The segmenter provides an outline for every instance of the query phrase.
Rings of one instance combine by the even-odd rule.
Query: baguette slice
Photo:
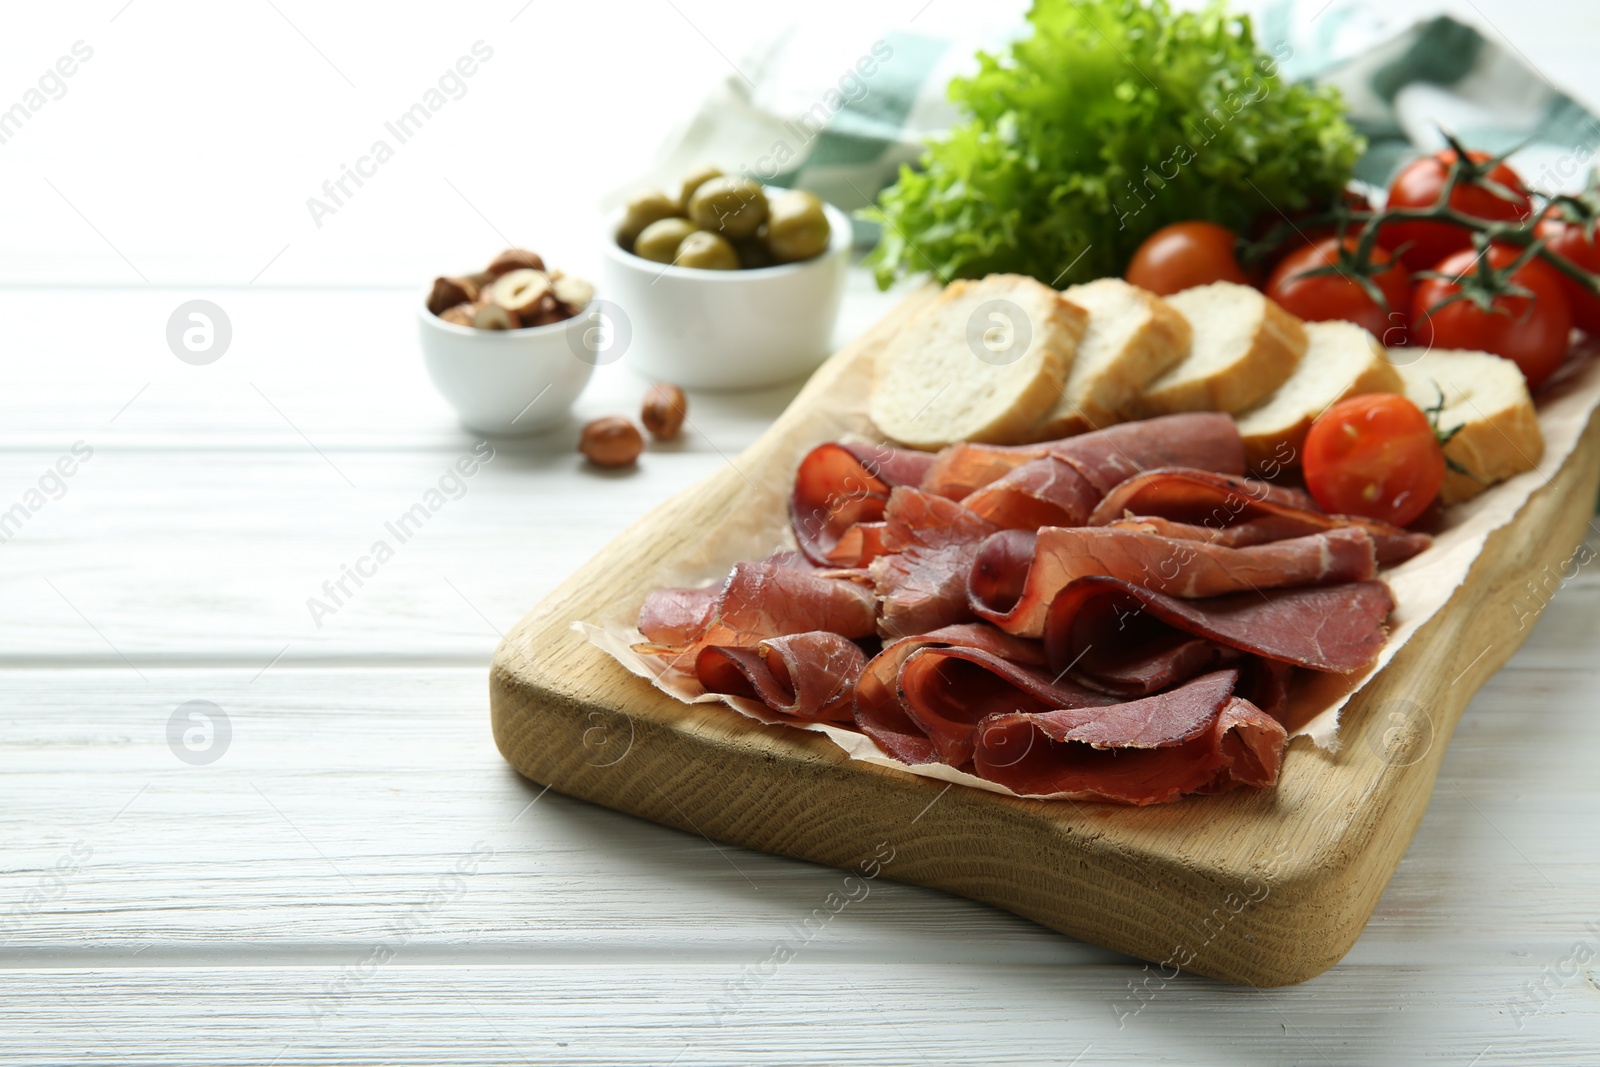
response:
[[[869,410],[872,420],[887,437],[914,448],[934,450],[955,442],[1015,443],[1026,440],[1035,425],[1060,397],[1079,342],[1086,329],[1088,314],[1049,286],[1023,275],[992,275],[979,281],[955,281],[925,312],[906,325],[879,355]]]
[[[1089,313],[1088,327],[1078,347],[1063,395],[1032,435],[1039,440],[1052,440],[1102,428],[1130,417],[1135,403],[1144,387],[1177,365],[1188,354],[1191,332],[1188,321],[1157,295],[1110,277],[1068,288],[1062,295]]]
[[[1440,495],[1445,505],[1472,498],[1490,485],[1535,467],[1544,454],[1544,438],[1522,373],[1513,362],[1488,353],[1464,350],[1429,350],[1418,355],[1410,348],[1390,352],[1405,385],[1405,395],[1424,411],[1436,407],[1444,399],[1437,426],[1444,434],[1460,426],[1445,449],[1446,457],[1478,478],[1447,470]]]
[[[1366,329],[1346,321],[1304,323],[1309,346],[1293,373],[1273,395],[1236,419],[1250,465],[1257,470],[1272,461],[1281,466],[1296,466],[1312,421],[1330,406],[1349,397],[1373,393],[1403,393],[1403,381],[1378,342]]]
[[[1219,282],[1186,290],[1169,297],[1167,302],[1188,320],[1193,330],[1189,356],[1145,389],[1139,405],[1142,415],[1152,415],[1194,411],[1243,412],[1266,398],[1289,378],[1305,351],[1308,342],[1300,320],[1248,286]]]

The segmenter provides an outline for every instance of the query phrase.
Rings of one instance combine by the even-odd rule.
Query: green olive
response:
[[[683,178],[678,201],[680,208],[680,212],[685,211],[694,192],[705,182],[712,179],[722,177],[724,173],[720,168],[710,164],[704,164],[691,171]]]
[[[768,207],[764,192],[758,184],[747,179],[725,176],[707,180],[696,189],[687,206],[688,217],[701,229],[718,233],[729,240],[741,240],[752,236],[767,217]]]
[[[813,258],[827,249],[831,238],[831,229],[821,201],[811,193],[797,190],[790,190],[774,196],[769,203],[769,217],[767,223],[767,246],[778,263],[794,262]]]
[[[686,236],[679,246],[674,266],[716,270],[738,270],[740,265],[737,252],[727,240],[715,233],[699,230]]]
[[[636,238],[633,248],[635,254],[649,260],[664,264],[671,263],[677,254],[680,243],[690,234],[696,232],[694,225],[685,218],[665,218],[651,224]]]
[[[664,191],[650,190],[632,197],[627,203],[623,219],[617,230],[616,239],[622,247],[629,248],[646,227],[659,220],[683,215],[678,203]]]
[[[773,266],[776,262],[765,241],[763,230],[758,230],[757,234],[751,238],[733,243],[740,261],[741,269],[756,269]]]

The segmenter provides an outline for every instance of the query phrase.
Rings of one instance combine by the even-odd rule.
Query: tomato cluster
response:
[[[1254,282],[1284,308],[1306,321],[1347,320],[1363,326],[1388,347],[1466,348],[1490,352],[1515,361],[1535,389],[1562,363],[1572,327],[1600,334],[1600,295],[1577,275],[1600,281],[1599,189],[1584,197],[1536,198],[1504,160],[1456,146],[1411,162],[1390,183],[1385,209],[1375,210],[1360,194],[1348,193],[1326,213],[1283,218],[1255,241],[1242,241],[1232,232],[1211,222],[1184,222],[1167,227],[1148,238],[1129,266],[1126,280],[1162,295],[1212,281]]]
[[[1348,191],[1324,213],[1279,214],[1245,239],[1210,221],[1183,222],[1157,231],[1139,248],[1126,273],[1128,282],[1162,295],[1217,280],[1256,285],[1286,310],[1306,321],[1344,320],[1361,325],[1391,350],[1410,346],[1488,351],[1516,362],[1533,390],[1547,380],[1564,360],[1573,327],[1600,335],[1600,170],[1581,197],[1534,195],[1503,158],[1465,148],[1452,140],[1450,148],[1411,162],[1391,181],[1384,209],[1376,210],[1362,195]],[[1303,470],[1308,489],[1326,509],[1405,525],[1423,514],[1438,492],[1447,467],[1436,425],[1418,406],[1402,396],[1373,395],[1342,401],[1317,418],[1305,443]]]

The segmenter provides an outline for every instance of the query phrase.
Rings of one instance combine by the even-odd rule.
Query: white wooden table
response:
[[[741,397],[694,396],[691,432],[626,475],[586,473],[571,450],[575,429],[509,444],[319,627],[306,605],[475,443],[428,386],[411,332],[416,280],[498,246],[498,237],[438,185],[453,172],[419,155],[393,177],[434,191],[455,215],[423,214],[416,250],[360,242],[415,206],[372,199],[321,237],[287,229],[281,240],[224,240],[228,191],[193,181],[204,237],[186,243],[152,229],[136,193],[174,197],[179,168],[157,182],[78,140],[86,114],[118,106],[112,77],[91,92],[89,68],[51,120],[5,148],[9,246],[0,260],[0,514],[21,502],[29,513],[0,552],[0,1063],[664,1064],[1600,1063],[1600,713],[1600,579],[1588,568],[1558,592],[1521,654],[1479,694],[1452,743],[1429,814],[1366,932],[1342,965],[1302,987],[1262,992],[1156,972],[980,905],[879,879],[730,1015],[716,1008],[727,983],[747,979],[841,883],[842,872],[731,848],[541,791],[506,768],[488,736],[485,670],[499,633],[626,523],[735,455],[783,406],[793,389]],[[235,333],[225,357],[201,368],[175,360],[162,335],[173,308],[198,295],[223,305]],[[137,70],[138,47],[187,23],[119,2],[96,14],[103,69]],[[580,402],[579,418],[634,409],[644,383],[609,366]],[[358,74],[357,31],[312,24],[313,9],[286,6],[304,32]],[[857,277],[839,335],[862,329],[886,304]],[[81,33],[68,24],[42,32],[22,71],[41,67]],[[353,132],[295,180],[291,209],[348,149]],[[172,719],[208,705],[211,729],[171,741]],[[527,214],[504,199],[483,209],[524,239]],[[701,41],[670,13],[652,26],[686,48]],[[93,452],[67,479],[46,475],[76,444]],[[303,48],[269,9],[257,32]],[[277,278],[247,279],[285,241]],[[213,178],[250,153],[194,163]],[[454,56],[454,39],[426,54],[425,71]],[[313,54],[305,77],[334,78]],[[579,248],[575,222],[552,239]],[[268,138],[291,152],[293,129]]]

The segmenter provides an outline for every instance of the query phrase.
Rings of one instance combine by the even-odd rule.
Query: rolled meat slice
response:
[[[823,577],[808,566],[795,566],[787,553],[773,558],[736,563],[697,630],[685,640],[683,624],[667,632],[659,622],[674,599],[682,606],[696,603],[681,590],[669,590],[667,598],[652,594],[641,610],[640,628],[648,624],[659,635],[667,633],[675,639],[664,641],[654,639],[632,647],[639,653],[663,659],[671,667],[692,673],[701,649],[710,646],[754,647],[767,638],[824,630],[852,639],[874,634],[877,604],[875,594],[868,587],[845,578]]]
[[[975,773],[1024,795],[1057,796],[1140,805],[1166,802],[1186,793],[1221,791],[1239,785],[1265,786],[1275,783],[1287,737],[1282,724],[1233,693],[1238,672],[1225,670],[1201,676],[1180,687],[1139,700],[1098,709],[1008,713],[989,716],[978,726],[974,762]]]
[[[1072,667],[1087,676],[1115,675],[1126,663],[1173,639],[1174,630],[1238,650],[1323,672],[1349,673],[1370,667],[1385,641],[1385,620],[1395,604],[1386,584],[1374,580],[1337,585],[1247,592],[1196,600],[1181,600],[1116,578],[1084,577],[1069,584],[1053,599],[1046,618],[1044,640],[1050,666],[1060,671]]]
[[[1244,591],[1369,580],[1377,571],[1373,540],[1364,529],[1350,526],[1308,536],[1242,548],[1166,536],[1123,527],[1045,528],[1032,535],[1011,529],[986,539],[969,573],[969,592],[974,613],[1009,632],[1032,637],[1042,636],[1048,605],[1060,590],[1082,576],[1109,576],[1187,600]]]
[[[1087,524],[1101,526],[1133,516],[1157,516],[1192,527],[1220,529],[1264,519],[1274,520],[1276,530],[1289,537],[1301,536],[1356,525],[1371,534],[1380,566],[1403,562],[1432,544],[1429,535],[1408,531],[1377,520],[1354,516],[1329,515],[1303,506],[1300,493],[1251,479],[1233,477],[1194,469],[1173,467],[1146,471],[1119,484],[1104,497],[1087,519]]]
[[[963,498],[961,504],[1001,529],[1034,530],[1044,526],[1076,526],[1084,523],[1103,495],[1076,467],[1053,455],[1047,455],[1020,465],[994,481]]]
[[[706,691],[759,699],[775,711],[803,722],[851,722],[854,718],[854,692],[867,658],[855,642],[825,630],[761,640],[755,647],[711,646],[701,649],[695,662],[695,673]]]
[[[902,487],[894,489],[887,504],[882,539],[886,552],[875,559],[868,569],[882,603],[877,632],[892,639],[923,633],[974,618],[968,602],[966,576],[981,544],[997,528],[958,503],[921,491]]]
[[[900,668],[913,653],[927,647],[972,647],[1014,663],[1041,668],[1045,662],[1041,643],[1014,637],[984,623],[963,623],[890,642],[864,668],[856,689],[855,714],[857,726],[893,758],[912,765],[939,761],[938,753],[926,732],[907,713],[899,691]]]
[[[829,442],[812,449],[802,460],[797,471],[789,505],[791,527],[802,552],[816,563],[851,567],[864,565],[863,550],[871,547],[870,542],[845,538],[854,524],[880,521],[891,488],[902,485],[915,486],[923,480],[934,459],[932,454],[883,446]]]
[[[1135,421],[1065,439],[1024,446],[956,444],[938,453],[919,486],[924,490],[959,500],[1028,462],[1050,454],[1072,465],[1098,493],[1102,495],[1129,476],[1154,467],[1185,466],[1240,475],[1246,470],[1243,446],[1234,422],[1227,414],[1187,413]]]

